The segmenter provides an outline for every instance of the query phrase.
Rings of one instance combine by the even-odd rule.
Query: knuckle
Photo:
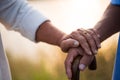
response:
[[[71,34],[73,35],[77,34],[77,31],[73,31]]]
[[[79,35],[79,32],[77,31],[73,31],[71,34],[71,36],[76,37],[80,36]]]
[[[91,30],[88,30],[88,32],[92,35],[95,33]]]
[[[82,37],[81,39],[80,37],[80,41],[81,45],[87,44],[87,40],[86,39]]]
[[[84,43],[85,39],[84,37],[80,35],[79,37],[82,43],[82,40]]]

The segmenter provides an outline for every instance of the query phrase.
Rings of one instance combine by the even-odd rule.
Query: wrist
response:
[[[107,38],[111,36],[115,33],[120,31],[120,26],[119,28],[120,24],[120,15],[119,17],[120,11],[120,6],[117,6],[110,4],[105,11],[103,16],[101,20],[94,26],[96,27],[94,27],[100,36],[100,42],[102,42],[107,39]]]
[[[47,21],[45,22],[41,25],[40,26],[37,31],[36,36],[36,41],[39,42],[39,41],[46,42],[46,43],[58,46],[60,46],[62,39],[66,34],[55,27],[51,22]]]
[[[102,36],[101,31],[99,28],[94,28],[94,30],[98,36],[98,37],[101,43],[103,41],[101,37]]]

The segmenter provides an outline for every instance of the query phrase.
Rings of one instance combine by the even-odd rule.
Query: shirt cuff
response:
[[[20,21],[19,23],[19,27],[18,28],[20,29],[18,29],[21,34],[25,37],[35,42],[36,32],[38,28],[39,28],[41,24],[48,20],[49,19],[44,16],[39,12],[35,10],[29,10],[31,11],[27,11],[27,12],[24,16]]]
[[[37,29],[39,28],[41,24],[48,20],[45,16],[41,15],[39,14],[41,13],[35,12],[31,13],[33,12],[30,13],[23,18],[22,23],[23,24],[25,25],[22,25],[22,26],[24,30],[22,31],[25,31],[21,33],[24,33],[24,36],[29,38],[30,40],[35,41],[36,33]]]

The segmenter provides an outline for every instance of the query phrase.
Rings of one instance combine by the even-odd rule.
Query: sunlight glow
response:
[[[32,5],[37,9],[45,14],[56,26],[57,27],[61,30],[67,33],[71,33],[70,32],[79,28],[89,28],[93,27],[96,23],[101,17],[101,16],[103,13],[109,2],[109,0],[103,0],[105,1],[97,0],[56,0],[58,1],[53,1],[49,2],[49,1],[47,2],[46,0],[45,4],[47,5],[41,5],[42,4],[41,2],[36,2],[33,4],[33,2],[31,2],[31,6]],[[45,3],[43,1],[43,3],[43,4]],[[35,6],[34,4],[35,4],[37,5]]]
[[[79,28],[89,28],[93,27],[100,18],[103,13],[109,2],[109,0],[103,0],[105,1],[97,0],[55,0],[51,1],[47,0],[49,1],[30,1],[29,3],[36,9],[41,12],[49,18],[52,22],[52,23],[56,25],[56,27],[63,31],[67,33],[71,33],[70,32]],[[28,40],[25,40],[27,39],[21,37],[20,34],[18,37],[18,34],[12,31],[13,32],[7,32],[3,30],[4,31],[2,31],[4,35],[3,36],[3,40],[5,45],[4,45],[6,49],[12,53],[15,53],[12,55],[17,56],[20,54],[22,56],[31,58],[33,60],[37,60],[32,58],[34,55],[34,57],[38,57],[39,56],[34,53],[36,53],[36,45]],[[47,47],[42,46],[38,46],[37,49],[40,49],[42,47],[47,51],[44,52],[49,53],[46,55],[50,56],[48,55],[52,56],[51,55],[47,49]],[[42,54],[39,52],[37,52],[37,54]],[[56,56],[55,59],[57,58]],[[19,40],[19,44],[18,42]],[[42,45],[41,43],[40,45]]]

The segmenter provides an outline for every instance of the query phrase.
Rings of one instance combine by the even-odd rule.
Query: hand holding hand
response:
[[[66,52],[67,50],[68,52],[68,54],[66,59],[65,62],[66,73],[69,79],[71,79],[72,75],[71,69],[73,61],[77,56],[82,56],[81,61],[80,59],[79,69],[83,71],[92,61],[94,57],[94,56],[97,52],[98,48],[100,48],[100,42],[99,37],[100,37],[94,29],[85,30],[83,29],[78,29],[78,30],[73,32],[69,35],[65,37],[64,38],[61,44],[61,46],[62,50]],[[76,47],[77,48],[72,48],[72,47]],[[78,45],[79,42],[79,47]]]
[[[100,37],[99,34],[96,33],[98,32],[93,29],[83,30],[85,29],[78,29],[77,31],[73,31],[70,35],[65,36],[60,46],[62,50],[62,51],[67,52],[70,48],[78,46],[78,45],[82,47],[88,56],[89,55],[95,55],[100,47],[101,47],[99,37]]]
[[[68,77],[69,80],[72,78],[72,73],[73,75],[71,68],[72,70],[72,65],[74,60],[77,56],[81,56],[81,58],[79,62],[80,62],[79,65],[79,70],[83,71],[83,69],[84,71],[86,67],[90,64],[91,64],[92,60],[93,62],[94,56],[92,56],[86,55],[83,49],[79,47],[80,48],[71,48],[68,52],[68,54],[65,61],[65,67],[66,73]]]

